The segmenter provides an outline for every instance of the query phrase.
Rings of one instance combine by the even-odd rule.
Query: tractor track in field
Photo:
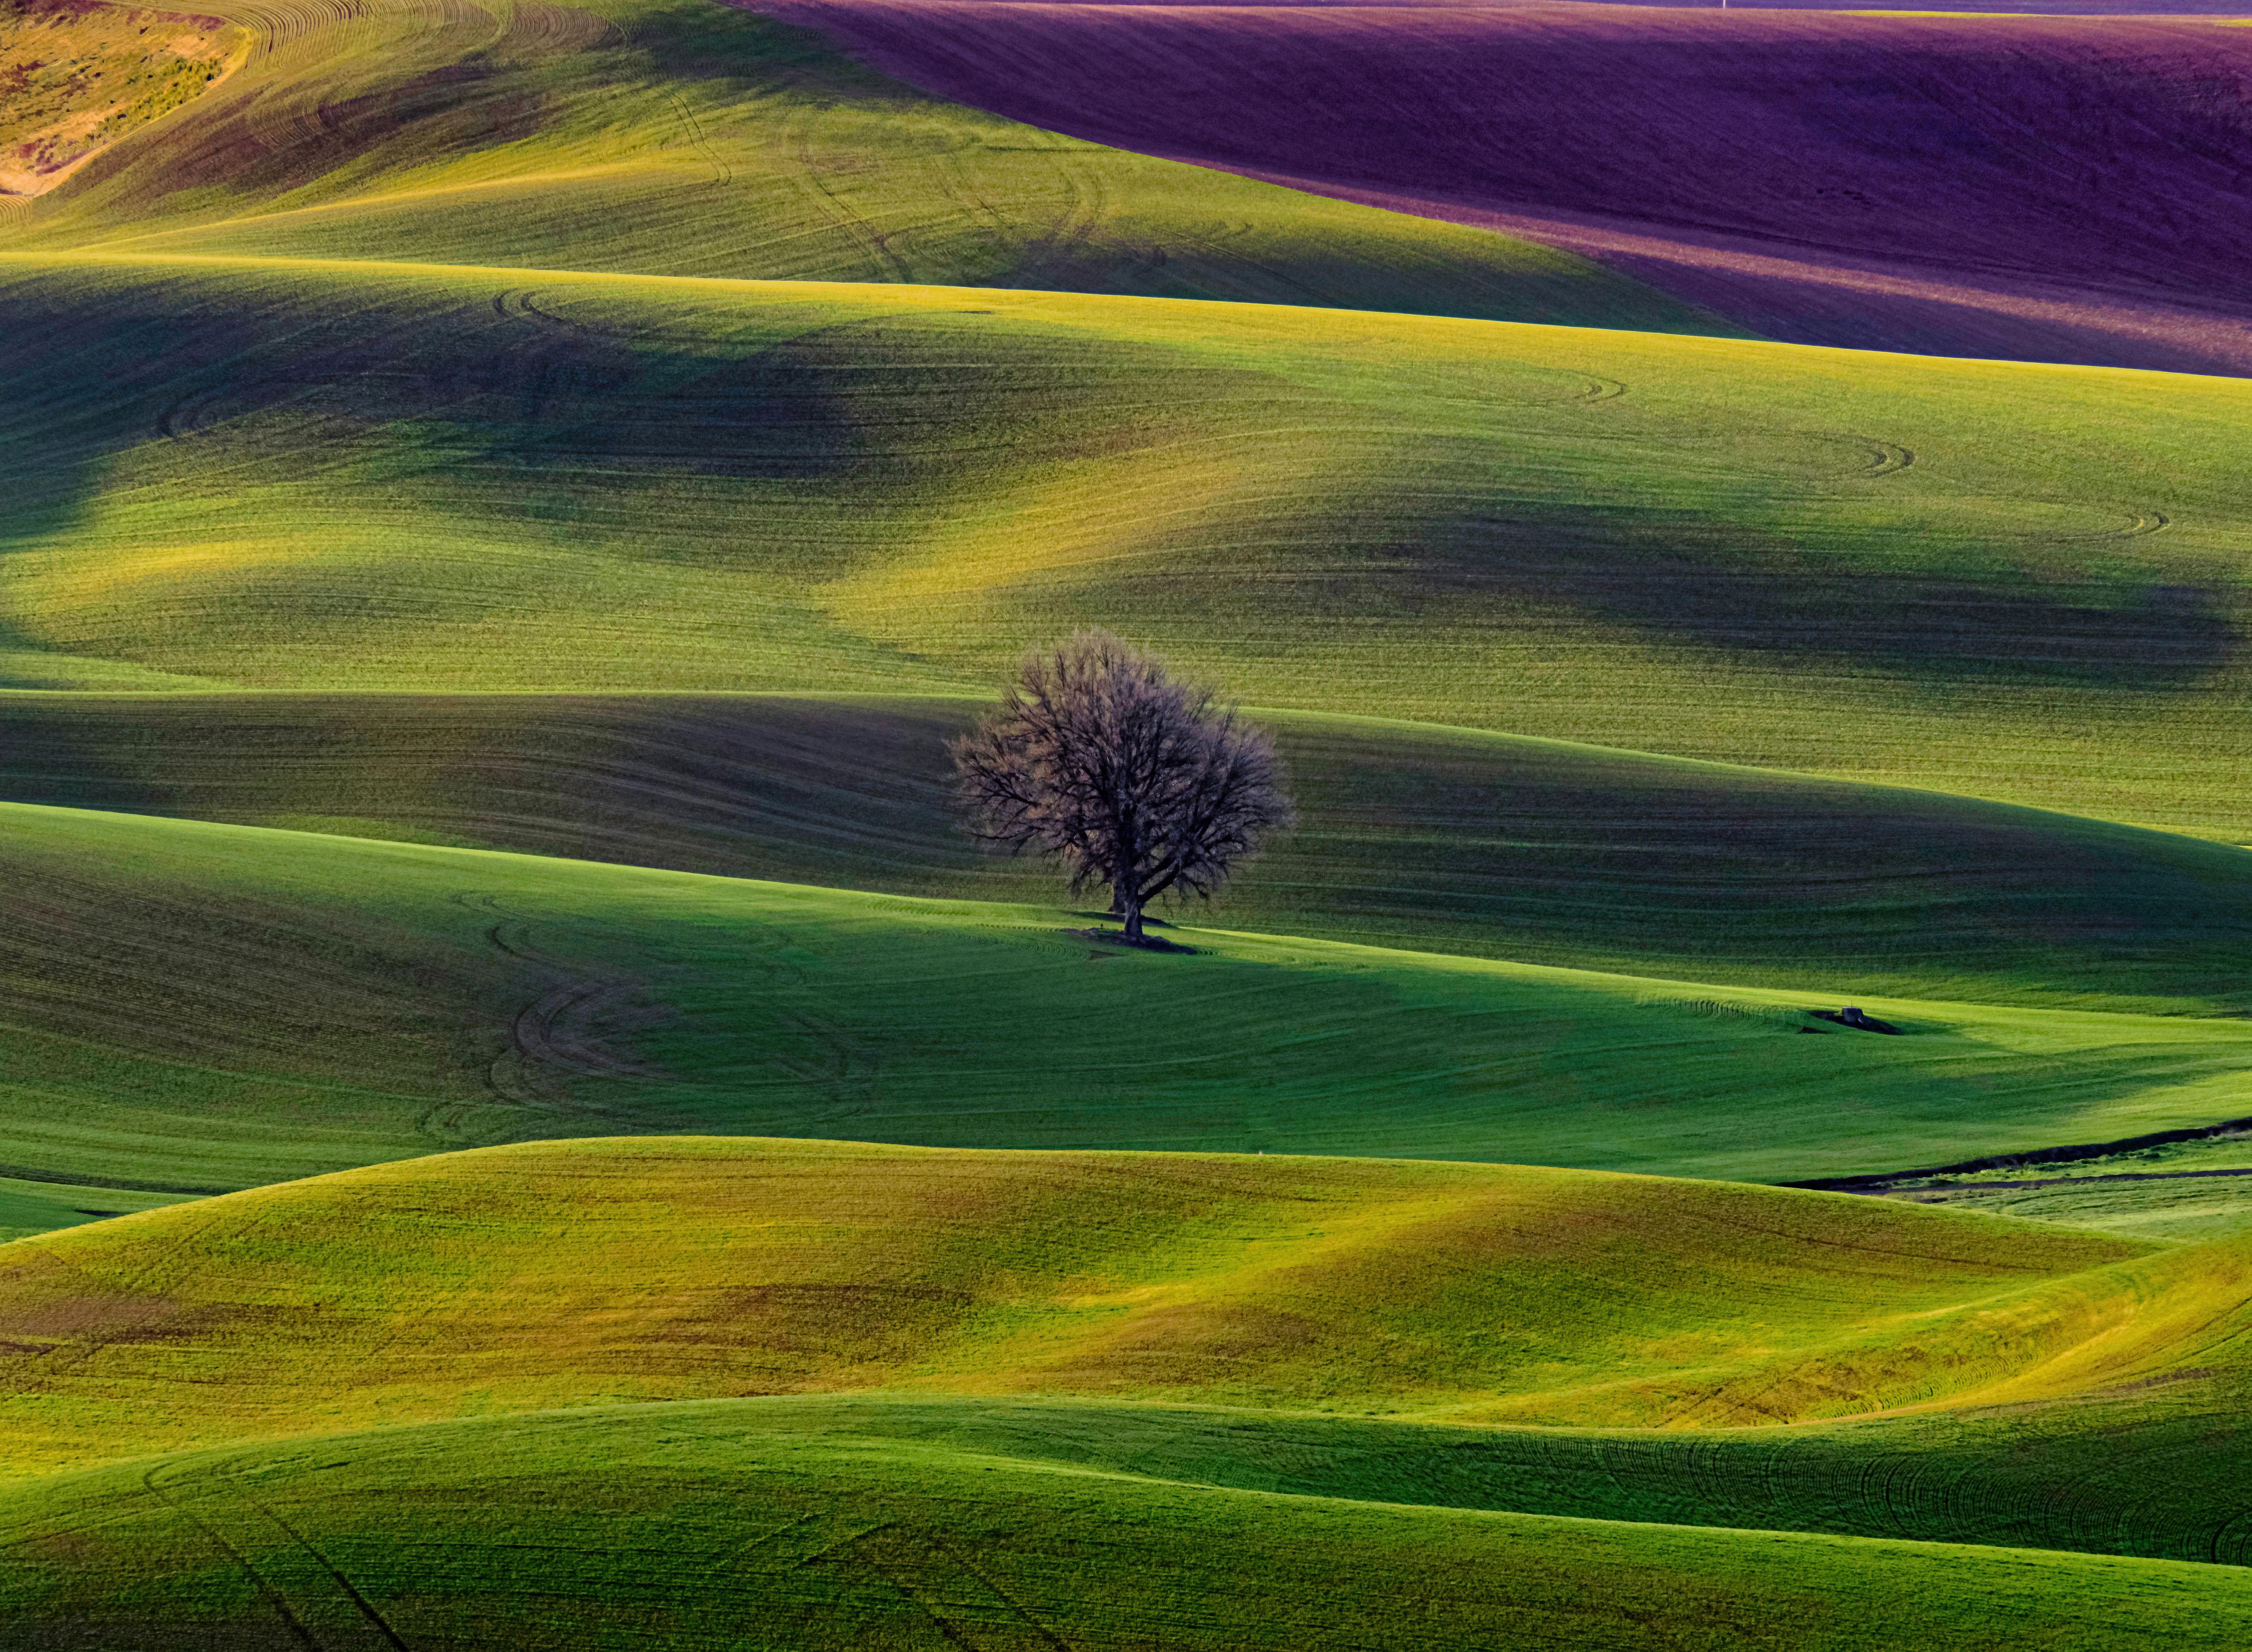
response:
[[[671,102],[680,119],[688,146],[714,170],[712,182],[719,186],[731,184],[733,176],[732,168],[707,140],[700,121],[684,96],[676,91],[668,94]]]
[[[585,967],[548,954],[532,943],[529,922],[504,908],[490,892],[469,892],[453,897],[455,903],[486,920],[484,938],[496,951],[549,977],[549,984],[508,1017],[507,1049],[490,1064],[484,1074],[485,1087],[495,1099],[511,1107],[560,1114],[587,1114],[601,1111],[575,1099],[570,1081],[586,1078],[652,1081],[664,1077],[657,1068],[606,1046],[601,1028],[615,1024],[644,985],[638,978],[622,972],[589,973]]]
[[[165,1465],[159,1463],[143,1473],[141,1483],[156,1499],[196,1526],[212,1545],[231,1558],[300,1643],[318,1652],[411,1652],[408,1644],[354,1583],[323,1552],[245,1486],[225,1463],[193,1472],[177,1482],[161,1477]],[[245,1520],[264,1524],[268,1538],[278,1533],[282,1541],[271,1546],[278,1554],[300,1556],[310,1563],[306,1571],[316,1592],[327,1596],[328,1613],[310,1614],[303,1588],[288,1588],[272,1575],[272,1564],[262,1566],[251,1559],[240,1525]],[[239,1497],[225,1505],[236,1518],[238,1530],[231,1535],[196,1505],[194,1488],[209,1481],[237,1491]],[[343,1618],[342,1626],[308,1621],[313,1616]]]
[[[853,1037],[842,1023],[812,1011],[792,1008],[782,1000],[781,992],[807,985],[806,972],[787,954],[798,947],[796,936],[777,926],[763,926],[744,956],[761,971],[767,1009],[777,1023],[804,1042],[806,1053],[790,1056],[778,1052],[769,1057],[769,1065],[803,1085],[825,1093],[842,1115],[849,1117],[872,1110],[876,1102],[875,1088],[881,1072],[881,1059]]]
[[[862,247],[865,255],[885,273],[877,279],[911,285],[916,277],[909,261],[889,246],[892,232],[881,230],[845,201],[825,180],[826,175],[845,170],[858,170],[857,164],[826,161],[816,151],[816,113],[810,106],[785,119],[775,135],[777,146],[786,150],[797,164],[787,176],[807,204]]]
[[[1871,464],[1859,475],[1864,479],[1872,479],[1898,474],[1912,467],[1915,462],[1915,454],[1907,447],[1855,434],[1850,439],[1865,446],[1870,452]]]
[[[314,1652],[328,1652],[293,1608],[286,1594],[222,1532],[180,1499],[170,1495],[158,1477],[164,1464],[146,1469],[142,1476],[142,1486],[158,1502],[186,1520],[250,1582],[256,1593],[298,1643]]]
[[[818,1558],[828,1563],[858,1567],[879,1577],[922,1612],[948,1642],[970,1652],[998,1652],[988,1613],[967,1614],[962,1607],[983,1596],[1005,1619],[1015,1619],[1015,1627],[1053,1652],[1078,1652],[1072,1643],[1036,1617],[985,1570],[935,1532],[888,1522],[833,1547]],[[1022,1635],[1010,1635],[1007,1643],[1022,1644]]]

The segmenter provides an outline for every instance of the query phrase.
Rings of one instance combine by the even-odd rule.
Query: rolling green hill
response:
[[[0,421],[29,478],[0,521],[0,670],[17,687],[984,691],[1027,642],[1093,618],[1138,636],[1259,703],[1401,716],[1916,783],[2242,839],[2246,717],[2233,547],[2245,528],[2234,468],[2252,389],[2232,379],[1857,355],[1725,340],[1153,300],[297,262],[129,259],[107,252],[0,260]]]
[[[47,1482],[0,1495],[0,1608],[29,1640],[89,1648],[324,1646],[685,1648],[755,1642],[775,1649],[1130,1647],[1318,1649],[1540,1645],[1617,1648],[2233,1648],[2252,1631],[2252,1607],[2236,1572],[2160,1560],[1486,1513],[1231,1489],[1015,1457],[984,1442],[907,1439],[778,1418],[771,1404],[739,1403],[555,1414],[260,1447]]]
[[[1181,929],[1197,957],[1122,953],[1074,935],[1088,920],[1045,906],[915,899],[231,825],[0,805],[10,899],[4,921],[1,1175],[185,1192],[218,1191],[452,1148],[563,1135],[702,1131],[977,1146],[1311,1152],[1574,1164],[1774,1181],[1861,1173],[2211,1123],[2241,1114],[2252,1030],[2244,1020],[1865,997],[1910,1037],[1847,1031],[1809,1018],[1834,995],[1706,985],[1215,929]]]
[[[1500,235],[1361,207],[1061,136],[927,96],[860,66],[803,30],[697,0],[595,0],[587,4],[218,0],[205,10],[249,36],[248,62],[205,95],[93,159],[70,184],[0,224],[0,242],[860,282],[935,282],[1296,303],[1734,334],[1737,330],[1576,256]]]
[[[1839,1195],[1514,1167],[1279,1157],[960,1152],[694,1138],[551,1142],[384,1166],[81,1227],[0,1249],[0,1611],[91,1645],[140,1644],[152,1626],[246,1634],[279,1616],[348,1640],[376,1625],[420,1643],[544,1644],[538,1624],[704,1645],[755,1616],[774,1645],[857,1644],[918,1603],[970,1637],[1029,1633],[1011,1611],[1098,1646],[1193,1596],[1213,1646],[1264,1645],[1242,1616],[1383,1645],[1514,1621],[1571,1645],[1619,1645],[1607,1613],[1695,1638],[1682,1613],[1725,1607],[1714,1646],[1769,1634],[1781,1579],[1830,1606],[1880,1586],[1914,1590],[1943,1643],[2116,1646],[2151,1634],[2227,1635],[2243,1559],[2245,1244],[2176,1247]],[[1394,1537],[1421,1554],[1419,1629],[1349,1590],[1279,1618],[1270,1542],[1377,1580]],[[1777,1644],[1894,1645],[1901,1619],[1797,1615]],[[2082,1642],[2039,1625],[2049,1608],[2076,1613]]]
[[[201,1445],[572,1405],[866,1390],[1066,1395],[1468,1420],[1674,1428],[1799,1421],[1919,1406],[2057,1400],[2151,1377],[2240,1387],[2247,1246],[2158,1247],[2072,1230],[1840,1195],[1529,1168],[1289,1157],[960,1153],[846,1143],[679,1138],[539,1143],[357,1170],[18,1240],[0,1253],[5,1471],[19,1475]]]
[[[2252,855],[2181,838],[1921,791],[1866,786],[1457,729],[1292,712],[1259,712],[1281,734],[1302,823],[1191,922],[1605,970],[1840,993],[2202,1012],[2252,1008],[2242,961],[2252,939]],[[984,854],[959,826],[945,746],[977,705],[953,699],[712,697],[91,696],[0,695],[0,795],[19,801],[464,845],[911,895],[1042,901],[1061,888],[1052,864]]]

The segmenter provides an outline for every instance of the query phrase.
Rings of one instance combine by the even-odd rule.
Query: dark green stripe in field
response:
[[[182,1195],[138,1191],[106,1186],[0,1177],[0,1241],[100,1220],[180,1202]]]
[[[1594,1649],[2234,1649],[2252,1635],[2252,1598],[2236,1571],[2158,1560],[1484,1513],[1227,1489],[1011,1458],[980,1440],[916,1440],[789,1426],[770,1406],[739,1404],[571,1413],[239,1449],[31,1485],[0,1499],[0,1606],[25,1646],[197,1649],[365,1645],[425,1649],[686,1648],[754,1644],[769,1649],[1165,1647],[1312,1652],[1546,1646]]]
[[[1005,1404],[990,1400],[776,1399],[733,1413],[745,1429],[931,1442],[951,1451],[1273,1493],[1581,1517],[2064,1550],[2241,1565],[2252,1562],[2252,1434],[2239,1391],[2177,1399],[2160,1384],[2134,1397],[2051,1406],[1877,1419],[1841,1426],[1602,1433],[1562,1428],[1465,1428],[1430,1423],[1061,1403]]]
[[[1185,921],[1644,975],[1875,996],[2207,1011],[2252,1008],[2252,855],[2236,848],[1972,800],[1463,731],[1296,713],[1261,713],[1280,731],[1303,820],[1212,908],[1188,907]],[[975,702],[759,698],[0,695],[0,795],[11,800],[486,848],[904,894],[994,899],[1055,899],[1062,883],[1053,864],[983,854],[957,823],[944,744],[977,709]]]
[[[1800,1031],[1836,995],[1694,983],[1186,927],[1198,957],[1120,954],[1071,934],[1088,921],[1047,906],[937,900],[116,814],[0,805],[10,899],[0,958],[8,998],[0,1174],[208,1192],[454,1147],[560,1135],[692,1130],[961,1145],[1315,1152],[1577,1164],[1774,1181],[1852,1174],[2210,1123],[2242,1114],[2252,1031],[2247,1021],[1878,997],[1861,1001],[1912,1036]]]

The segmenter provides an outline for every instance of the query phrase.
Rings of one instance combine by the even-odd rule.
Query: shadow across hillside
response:
[[[1694,979],[1970,998],[2250,1007],[2238,961],[2252,940],[2252,856],[2236,848],[1964,799],[1485,734],[1294,714],[1259,714],[1278,730],[1303,820],[1193,922]],[[0,698],[0,795],[11,800],[471,846],[871,891],[997,899],[1052,899],[1062,885],[1050,865],[982,853],[955,815],[945,741],[966,725],[976,702],[738,697],[165,696]]]

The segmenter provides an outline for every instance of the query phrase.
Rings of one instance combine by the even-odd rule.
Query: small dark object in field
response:
[[[1811,1034],[1819,1036],[1826,1036],[1825,1030],[1822,1029],[1802,1026],[1796,1030],[1802,1034]]]
[[[1128,947],[1141,950],[1184,955],[1195,955],[1198,949],[1174,942],[1155,935],[1129,936],[1121,932],[1089,929],[1075,929],[1066,932],[1074,937],[1109,946]],[[1114,954],[1090,953],[1090,959],[1117,955]]]
[[[1902,1030],[1889,1023],[1867,1016],[1857,1007],[1847,1006],[1838,1011],[1816,1010],[1809,1012],[1816,1017],[1852,1029],[1898,1036]]]

